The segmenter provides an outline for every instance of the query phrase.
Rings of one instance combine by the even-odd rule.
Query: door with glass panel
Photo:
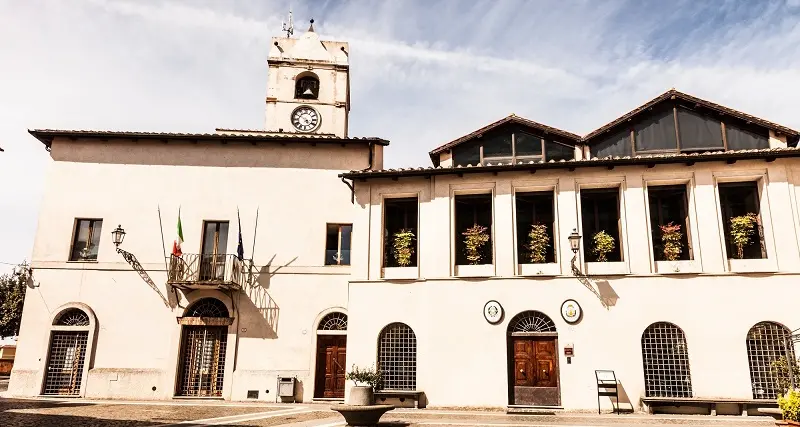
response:
[[[202,246],[200,276],[200,281],[220,281],[224,280],[225,266],[229,224],[227,221],[205,221],[204,225]]]

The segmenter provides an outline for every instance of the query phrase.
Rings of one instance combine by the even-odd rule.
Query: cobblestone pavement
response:
[[[279,405],[258,403],[202,402],[145,402],[70,400],[28,400],[0,398],[0,427],[34,427],[45,426],[68,427],[179,427],[206,426],[253,427],[291,426],[300,427],[343,427],[345,423],[340,415],[330,410],[330,404]],[[766,417],[717,416],[675,416],[635,414],[605,415],[570,413],[563,413],[555,415],[509,415],[499,411],[466,411],[429,409],[421,410],[398,409],[383,415],[381,427],[476,427],[480,426],[499,427],[547,427],[552,426],[575,427],[620,427],[650,425],[666,425],[704,427],[736,426],[741,427],[774,426],[774,420]]]

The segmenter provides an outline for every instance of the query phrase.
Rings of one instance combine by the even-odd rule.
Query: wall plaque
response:
[[[574,324],[578,323],[581,319],[582,315],[582,310],[580,306],[576,301],[572,299],[568,299],[562,303],[561,310],[561,314],[563,319],[569,324]]]
[[[503,309],[499,302],[492,300],[486,303],[483,310],[484,316],[487,321],[492,324],[497,324],[502,320],[503,314]]]

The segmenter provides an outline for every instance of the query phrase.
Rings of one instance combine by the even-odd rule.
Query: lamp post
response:
[[[120,247],[119,246],[123,241],[126,233],[123,228],[119,224],[118,227],[112,231],[113,241],[113,242],[118,249]]]
[[[580,269],[576,265],[577,255],[580,249],[580,244],[582,237],[577,231],[578,230],[574,228],[572,232],[568,237],[571,249],[574,255],[572,259],[571,263],[573,274],[577,275],[580,273]]]

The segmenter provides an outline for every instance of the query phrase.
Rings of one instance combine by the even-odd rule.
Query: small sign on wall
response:
[[[485,319],[491,324],[497,324],[502,320],[503,316],[503,309],[499,302],[494,300],[490,300],[485,304],[483,312]]]

